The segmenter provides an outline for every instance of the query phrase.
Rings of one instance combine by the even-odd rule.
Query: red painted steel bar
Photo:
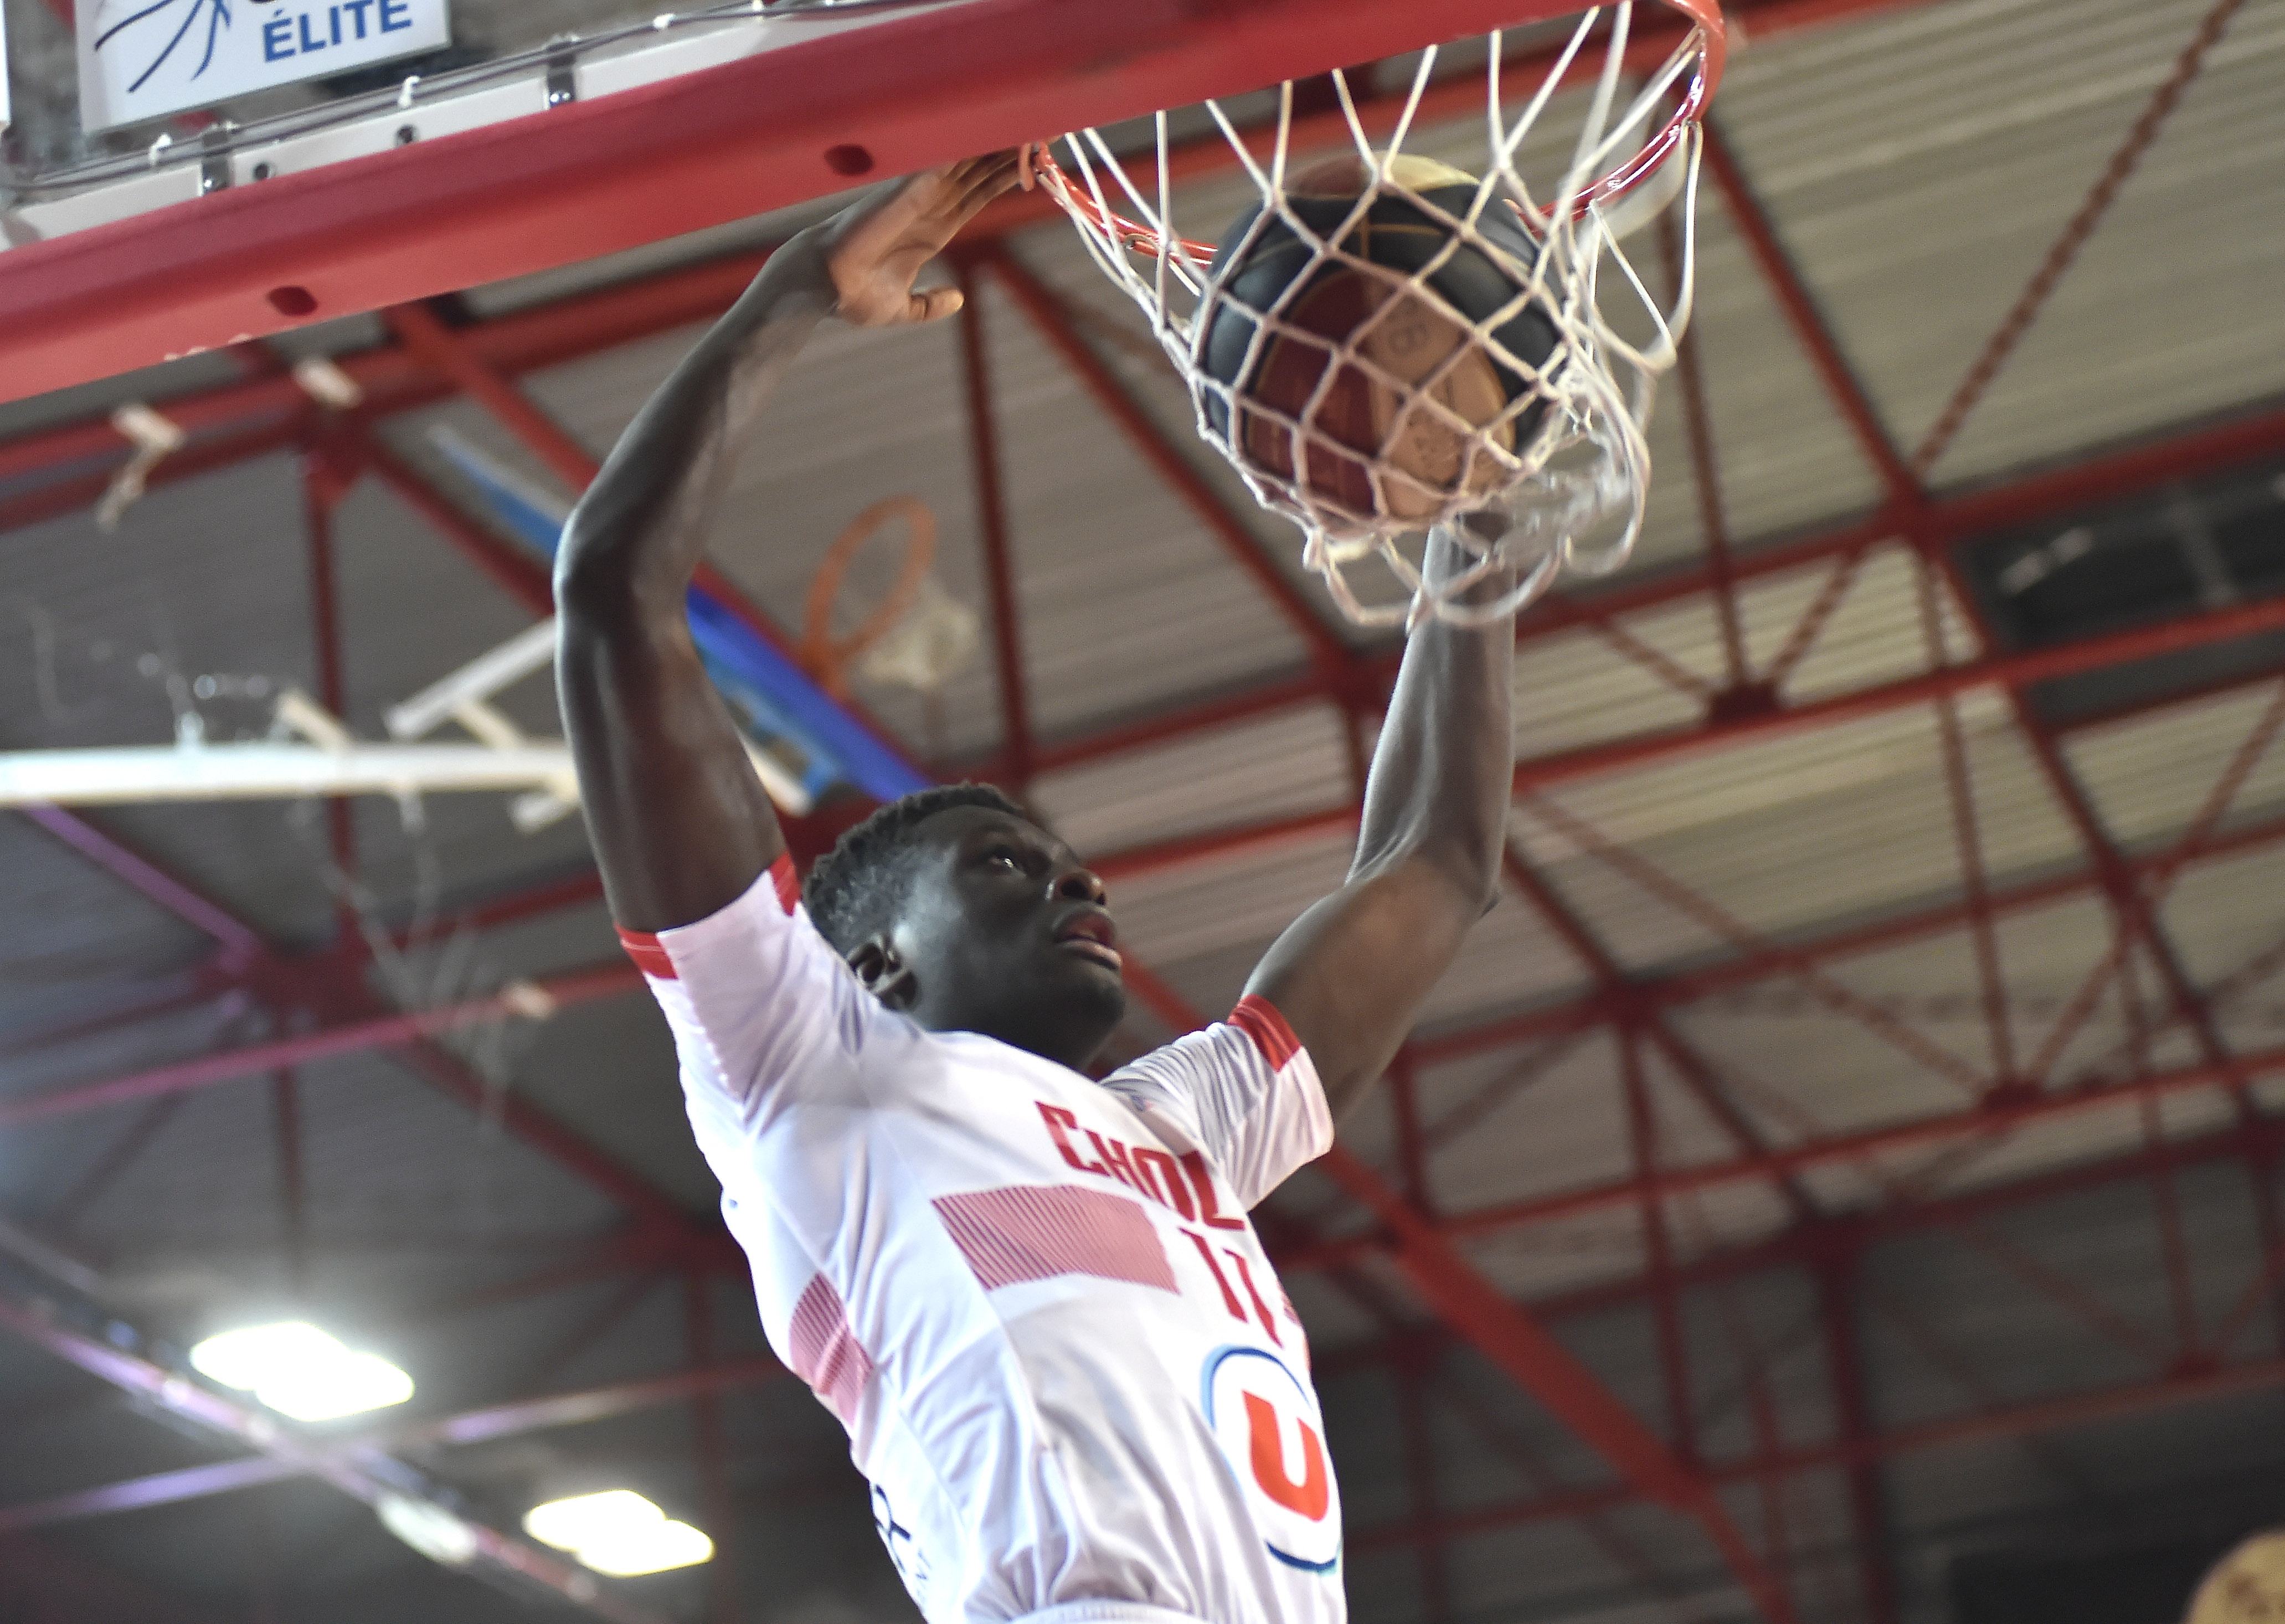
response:
[[[981,260],[1132,446],[1218,541],[1233,561],[1252,579],[1307,647],[1322,675],[1345,674],[1356,666],[1356,657],[1323,620],[1297,584],[1264,555],[1248,524],[1231,510],[1188,458],[1157,426],[1078,331],[1064,303],[1014,257],[1000,248]]]
[[[1319,1172],[1377,1216],[1393,1237],[1392,1260],[1434,1311],[1613,1465],[1643,1495],[1691,1516],[1702,1526],[1770,1624],[1790,1624],[1794,1615],[1785,1590],[1744,1541],[1718,1499],[1595,1375],[1530,1315],[1494,1290],[1464,1261],[1447,1236],[1410,1207],[1370,1169],[1339,1145],[1315,1165]]]
[[[1922,1424],[1860,1440],[1792,1448],[1768,1456],[1715,1464],[1708,1470],[1712,1480],[1728,1485],[1831,1470],[1857,1461],[1886,1460],[1971,1443],[2025,1437],[2285,1386],[2285,1360],[2258,1362],[2046,1400]],[[1355,1550],[1372,1550],[1545,1521],[1569,1519],[1640,1502],[1642,1495],[1626,1485],[1612,1485],[1576,1490],[1447,1516],[1429,1528],[1409,1520],[1349,1531],[1347,1544]]]
[[[1983,686],[2027,685],[2285,627],[2285,597],[2200,613],[2080,641],[1998,655],[1770,710],[1723,717],[1703,724],[1591,744],[1518,761],[1516,779],[1519,791],[1684,757],[1719,741],[1778,737],[1888,712]]]
[[[1992,1071],[1998,1087],[2011,1086],[2019,1077],[2000,951],[1989,889],[1980,825],[1964,736],[1955,700],[1948,695],[1935,705],[1947,794],[1959,862],[1962,898],[1967,906],[1991,1047]],[[1948,664],[1935,571],[1924,557],[1915,561],[1914,573],[1923,641],[1931,665]]]
[[[142,1400],[157,1415],[172,1416],[197,1430],[252,1447],[368,1504],[405,1491],[403,1469],[369,1455],[336,1455],[313,1444],[297,1429],[282,1428],[265,1412],[229,1400],[155,1364],[9,1300],[0,1298],[0,1329]],[[583,1569],[472,1520],[460,1519],[475,1547],[477,1562],[520,1575],[614,1624],[664,1624],[658,1615],[599,1589]]]
[[[1919,480],[1906,464],[1852,365],[1844,356],[1829,323],[1733,154],[1717,115],[1705,120],[1703,164],[1723,200],[1728,219],[1770,288],[1799,346],[1818,374],[1826,393],[1878,476],[1890,503],[1904,507],[1917,506],[1925,497]]]
[[[1695,324],[1684,327],[1676,343],[1676,368],[1691,463],[1691,472],[1713,602],[1724,649],[1726,692],[1744,690],[1751,676],[1731,568],[1731,541],[1725,512]],[[1659,216],[1658,234],[1669,286],[1678,288],[1682,283],[1681,247],[1673,214],[1667,210]]]
[[[1858,1570],[1859,1586],[1867,1624],[1897,1624],[1900,1617],[1896,1565],[1890,1546],[1890,1521],[1886,1485],[1875,1462],[1853,1455],[1877,1437],[1853,1284],[1857,1261],[1852,1258],[1831,1262],[1818,1271],[1818,1311],[1841,1443],[1852,1451],[1848,1473],[1850,1520]]]
[[[535,1432],[579,1425],[705,1396],[718,1396],[776,1380],[784,1371],[773,1358],[756,1357],[687,1369],[594,1388],[517,1400],[472,1410],[442,1420],[384,1429],[373,1437],[374,1446],[400,1450],[436,1446],[459,1447]]]
[[[463,342],[423,302],[396,305],[384,313],[389,326],[421,362],[450,381],[460,393],[477,403],[546,465],[572,493],[584,491],[600,468],[600,462],[492,365]]]
[[[1699,1455],[1686,1331],[1682,1322],[1680,1293],[1675,1279],[1664,1190],[1659,1176],[1661,1161],[1655,1110],[1643,1071],[1640,1034],[1629,1026],[1618,1032],[1621,1081],[1634,1175],[1643,1192],[1639,1208],[1669,1436],[1677,1456],[1686,1463],[1694,1463]]]
[[[1780,1268],[1817,1270],[1882,1241],[1946,1228],[1962,1220],[2015,1210],[2091,1189],[2148,1178],[2155,1155],[2147,1148],[1940,1197],[1918,1197],[1791,1228],[1763,1241],[1708,1251],[1673,1265],[1674,1283],[1685,1290]],[[1550,1323],[1647,1303],[1655,1287],[1648,1274],[1638,1274],[1534,1299],[1530,1307]],[[2175,1166],[2200,1166],[2242,1158],[2250,1147],[2273,1149],[2285,1134],[2285,1126],[2265,1119],[2256,1129],[2239,1126],[2169,1147]],[[1350,1253],[1347,1246],[1322,1243],[1276,1251],[1280,1269],[1326,1267]],[[1350,1356],[1333,1353],[1323,1362],[1331,1369]],[[2279,1267],[2285,1269],[2285,1251],[2280,1251]]]
[[[2244,0],[2216,0],[2178,59],[2003,319],[1984,345],[1912,456],[1912,467],[1923,475],[1938,462],[2032,324],[2079,252],[2109,209],[2117,194],[2204,66],[2205,55],[2218,40]]]
[[[1345,1147],[1337,1144],[1314,1166],[1352,1199],[1373,1212],[1392,1238],[1390,1260],[1429,1307],[1558,1420],[1610,1463],[1645,1496],[1691,1517],[1701,1526],[1770,1624],[1794,1624],[1787,1596],[1742,1538],[1711,1488],[1661,1443],[1608,1387],[1525,1309],[1505,1298],[1467,1261],[1445,1235]],[[1129,991],[1178,1032],[1193,1030],[1204,1023],[1158,976],[1129,962]]]
[[[151,1068],[125,1076],[0,1103],[0,1127],[15,1127],[90,1109],[179,1093],[328,1057],[397,1046],[480,1022],[516,1018],[530,995],[521,992],[491,994],[434,1008],[373,1016],[287,1038]],[[535,980],[529,984],[558,1009],[632,989],[641,979],[632,963],[607,963]]]
[[[203,894],[104,835],[74,813],[57,807],[36,805],[22,809],[21,814],[157,906],[213,938],[233,968],[240,969],[268,953],[267,945],[260,935]]]
[[[554,613],[552,590],[546,569],[529,553],[503,540],[469,517],[373,435],[363,450],[370,472],[459,553],[535,617],[544,618]]]
[[[465,1447],[530,1433],[590,1424],[671,1404],[738,1391],[776,1379],[784,1373],[774,1360],[758,1358],[703,1366],[657,1377],[488,1407],[428,1422],[389,1426],[325,1444],[325,1453],[349,1457],[368,1450],[396,1452]],[[304,1464],[288,1457],[260,1455],[153,1475],[0,1509],[0,1534],[155,1505],[179,1502],[305,1475]]]
[[[2168,1143],[2158,1102],[2145,1100],[2140,1113],[2144,1142],[2154,1152],[2149,1182],[2161,1241],[2174,1325],[2173,1357],[2177,1361],[2199,1358],[2203,1347],[2196,1303],[2195,1277]],[[2262,1249],[2265,1258],[2271,1249],[2265,1243]]]
[[[392,1045],[413,1073],[472,1107],[498,1111],[502,1126],[617,1201],[651,1230],[698,1254],[710,1254],[727,1243],[719,1229],[700,1223],[671,1197],[513,1091],[501,1097],[457,1056],[436,1043],[419,1025],[440,1013],[389,1011],[363,983],[357,963],[337,959],[313,965],[279,961],[265,945],[247,971],[255,988],[282,991],[306,1005],[314,996],[320,1014],[337,1024],[298,1039],[334,1054]],[[59,809],[43,820],[52,828],[71,827],[75,847],[164,907],[181,907],[187,922],[258,938],[243,922],[110,836]],[[274,1044],[156,1069],[121,1081],[141,1084],[144,1093],[170,1093],[304,1061],[313,1054]],[[559,1008],[567,992],[574,1002],[634,985],[638,979],[631,965],[618,964],[563,977],[550,995]],[[58,1094],[18,1102],[12,1110],[48,1115]],[[467,1013],[487,1000],[455,1007],[467,1018],[505,1018],[514,1011],[506,1004],[491,1017]],[[342,1042],[342,1026],[364,1031],[359,1042]],[[101,1102],[103,1084],[90,1098]],[[89,1099],[87,1090],[66,1090]]]
[[[958,316],[972,478],[992,613],[995,674],[1003,731],[1002,754],[1006,778],[1022,795],[1033,774],[1033,738],[1028,673],[1024,656],[1018,590],[1003,489],[1003,474],[978,279],[964,263],[958,271],[963,302]]]
[[[1772,1149],[1758,1157],[1668,1168],[1662,1181],[1671,1194],[1731,1183],[1765,1181],[1776,1173],[1858,1163],[1887,1151],[1988,1136],[2028,1126],[2165,1095],[2224,1086],[2234,1075],[2259,1076],[2285,1069],[2285,1047],[2242,1055],[2233,1065],[2199,1062],[2113,1084],[2076,1087],[1998,1102],[1958,1113],[1917,1118]],[[1634,1181],[1625,1180],[1530,1197],[1451,1216],[1441,1226],[1449,1235],[1468,1236],[1634,1203],[1640,1196]]]
[[[1819,1003],[1852,1021],[1969,1094],[1982,1093],[1982,1076],[1961,1059],[1821,970],[1816,964],[1765,940],[1721,907],[1671,878],[1631,849],[1621,846],[1548,796],[1527,796],[1524,804],[1536,820],[1559,833],[1576,848],[1692,920],[1733,948],[1749,953],[1769,953],[1786,963],[1786,971]]]
[[[1734,1143],[1750,1157],[1765,1149],[1761,1134],[1738,1108],[1699,1055],[1683,1042],[1654,1009],[1636,1003],[1633,986],[1609,952],[1539,871],[1519,855],[1511,842],[1502,854],[1503,875],[1589,970],[1613,1019],[1621,1025],[1622,1048],[1638,1034],[1648,1038],[1666,1055],[1686,1089]],[[1792,1178],[1779,1175],[1772,1183],[1799,1220],[1812,1220],[1821,1215],[1807,1192]]]
[[[126,1087],[128,1098],[169,1093],[252,1075],[278,1065],[378,1047],[394,1040],[402,1021],[494,1018],[498,999],[408,1016],[384,1016],[88,1085],[20,1102],[13,1108],[42,1116],[114,1102],[113,1089]],[[1785,949],[1769,948],[1707,969],[1630,981],[1629,996],[1661,1008],[1711,997],[1784,973],[1798,961],[1819,961],[1880,950],[1959,927],[1967,915],[1957,902],[1848,930]],[[1412,1051],[1421,1063],[1437,1063],[1483,1050],[1575,1032],[1603,1018],[1604,1004],[1595,996],[1524,1016],[1417,1041]],[[2081,873],[2052,876],[1993,892],[1991,906],[2001,915],[2053,905],[2096,888],[2095,877]],[[635,989],[640,979],[632,966],[604,964],[562,982],[541,982],[561,1006],[568,990],[571,1002]],[[2246,827],[2209,842],[2200,858],[2217,861],[2285,842],[2285,819]],[[1919,1142],[1939,1142],[1968,1133],[1983,1117],[1971,1113]],[[1128,880],[1142,870],[1114,854],[1098,865],[1098,872]],[[2146,874],[2171,862],[2171,856],[2131,859],[2132,871]],[[0,1107],[0,1126],[14,1118]],[[69,821],[99,841],[90,827]]]
[[[0,255],[0,305],[12,315],[0,342],[0,386],[12,399],[291,328],[637,247],[839,191],[858,175],[898,175],[1082,125],[1106,123],[1512,24],[1534,9],[1515,0],[1451,0],[1394,9],[1373,0],[1236,0],[1205,14],[1187,0],[1129,0],[1117,6],[1072,8],[1056,0],[978,0],[808,38],[664,82],[221,192]]]
[[[33,1528],[201,1498],[303,1476],[297,1463],[278,1456],[256,1455],[242,1459],[159,1473],[36,1501],[0,1507],[0,1537]]]

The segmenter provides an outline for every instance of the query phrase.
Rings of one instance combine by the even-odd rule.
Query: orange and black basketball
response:
[[[1240,421],[1231,435],[1223,400],[1208,392],[1208,423],[1229,438],[1237,459],[1362,519],[1430,517],[1451,493],[1491,488],[1504,475],[1496,459],[1470,448],[1474,436],[1417,401],[1415,382],[1465,424],[1494,426],[1482,437],[1506,451],[1527,442],[1545,408],[1541,399],[1504,421],[1496,421],[1532,384],[1481,343],[1469,325],[1495,317],[1525,289],[1537,248],[1504,202],[1495,198],[1475,224],[1496,255],[1464,240],[1425,281],[1435,301],[1327,255],[1281,219],[1271,219],[1248,241],[1258,208],[1241,216],[1221,239],[1203,356],[1205,373],[1231,387]],[[1339,241],[1342,251],[1405,277],[1429,266],[1456,232],[1414,200],[1414,195],[1463,218],[1477,192],[1477,179],[1433,160],[1401,155],[1387,164],[1386,189]],[[1363,163],[1353,156],[1315,167],[1286,184],[1290,212],[1325,240],[1339,231],[1370,182]],[[1489,331],[1509,355],[1535,368],[1555,348],[1554,326],[1539,305],[1528,304]],[[1258,312],[1268,313],[1297,277],[1309,278],[1271,318],[1271,333],[1247,366]],[[1409,476],[1375,482],[1370,470],[1375,462]],[[1290,420],[1307,428],[1298,460]],[[1330,365],[1340,368],[1310,410]],[[1360,355],[1384,376],[1376,377],[1351,358]],[[1472,352],[1444,365],[1458,346]]]

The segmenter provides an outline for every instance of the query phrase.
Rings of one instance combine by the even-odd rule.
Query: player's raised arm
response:
[[[752,770],[741,734],[704,671],[691,639],[684,602],[736,461],[775,386],[821,318],[833,313],[862,326],[935,320],[959,309],[956,289],[912,290],[915,278],[976,212],[1014,181],[1015,158],[1006,153],[956,164],[878,189],[833,219],[790,239],[634,418],[570,518],[559,555],[554,585],[561,615],[558,686],[593,841],[615,919],[627,929],[654,932],[708,916],[740,896],[786,848],[773,810]]]
[[[1431,617],[1410,635],[1370,770],[1357,850],[1347,883],[1306,912],[1266,953],[1247,988],[1277,1006],[1311,1055],[1337,1121],[1392,1061],[1426,996],[1496,893],[1514,771],[1511,708],[1513,624],[1512,616],[1482,629],[1466,629]],[[1431,574],[1449,575],[1464,564],[1461,549],[1438,534],[1429,541]]]

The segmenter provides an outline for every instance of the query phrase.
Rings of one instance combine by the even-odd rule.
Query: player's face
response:
[[[1102,884],[1068,848],[1026,820],[983,807],[963,806],[939,812],[920,826],[924,844],[889,944],[913,979],[906,1010],[926,1028],[979,1032],[1075,1068],[1083,1065],[1108,1037],[1125,1010],[1120,958]]]

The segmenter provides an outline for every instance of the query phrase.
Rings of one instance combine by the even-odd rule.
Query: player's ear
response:
[[[886,1007],[899,1011],[908,1009],[917,999],[919,986],[911,968],[899,958],[891,943],[889,931],[883,930],[868,937],[847,955],[847,961],[865,987]]]

